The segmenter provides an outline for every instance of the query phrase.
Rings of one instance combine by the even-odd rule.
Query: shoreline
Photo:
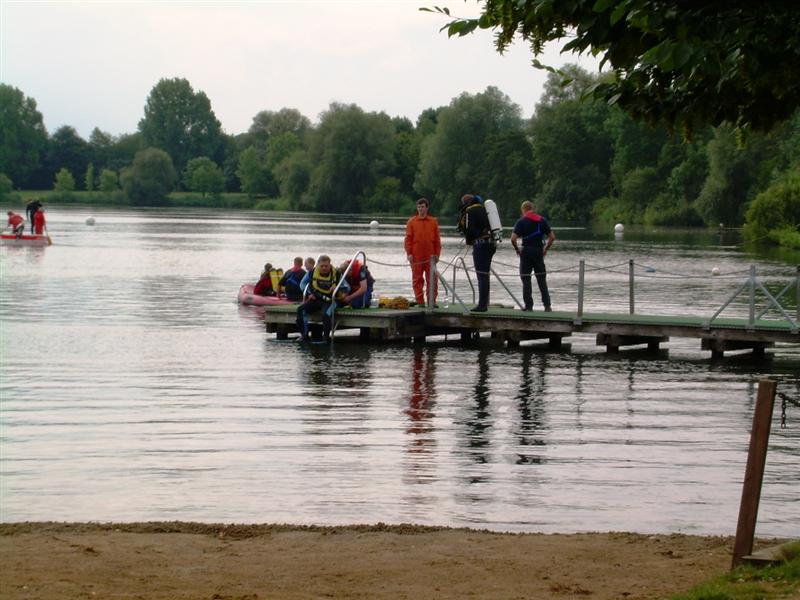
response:
[[[533,533],[500,533],[484,530],[430,526],[373,524],[331,526],[272,524],[217,524],[173,521],[165,522],[111,523],[20,522],[0,524],[0,592],[5,599],[102,597],[163,599],[170,598],[369,598],[571,598],[589,596],[594,599],[638,598],[655,599],[677,594],[730,568],[733,537],[615,532],[557,534]],[[758,547],[776,544],[776,540],[758,540]]]

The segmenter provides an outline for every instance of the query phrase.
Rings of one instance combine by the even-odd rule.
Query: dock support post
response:
[[[629,314],[633,315],[635,312],[634,281],[634,263],[633,259],[629,259]]]
[[[578,296],[577,317],[575,321],[575,325],[581,325],[582,321],[584,294],[585,268],[585,259],[580,259],[579,264]]]
[[[775,380],[763,379],[759,383],[749,448],[736,534],[731,568],[738,566],[743,558],[752,552],[758,510],[770,432],[771,421],[777,384]]]

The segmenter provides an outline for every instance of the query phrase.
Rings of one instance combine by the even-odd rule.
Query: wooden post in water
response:
[[[752,553],[755,530],[768,445],[777,384],[775,380],[761,379],[759,383],[743,487],[736,534],[733,552],[732,569],[739,565],[743,557]]]
[[[634,263],[633,259],[629,259],[629,314],[633,315],[635,312],[634,281]]]

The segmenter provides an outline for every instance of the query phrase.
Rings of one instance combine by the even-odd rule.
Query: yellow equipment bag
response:
[[[277,293],[278,291],[279,283],[284,273],[283,269],[272,269],[270,272],[270,276],[272,284],[272,289]]]

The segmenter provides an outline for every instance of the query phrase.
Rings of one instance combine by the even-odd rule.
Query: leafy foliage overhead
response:
[[[518,35],[529,44],[534,56],[533,66],[554,70],[537,61],[547,42],[564,41],[562,52],[589,53],[602,58],[601,66],[610,65],[614,79],[597,83],[589,92],[596,98],[618,105],[633,117],[686,132],[726,121],[740,127],[766,131],[790,116],[800,103],[800,9],[796,1],[772,0],[582,0],[479,0],[482,6],[479,18],[453,18],[448,8],[420,9],[448,15],[452,19],[444,28],[450,36],[465,36],[479,28],[495,30],[497,51],[504,52]]]

